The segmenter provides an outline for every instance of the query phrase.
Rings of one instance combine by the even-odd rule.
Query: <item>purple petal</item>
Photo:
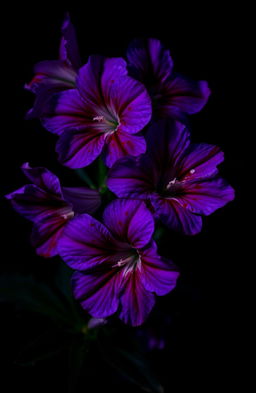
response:
[[[219,208],[223,207],[225,205],[229,202],[234,199],[234,190],[224,179],[220,178],[213,178],[204,181],[194,182],[187,182],[185,192],[179,199],[180,204],[184,206],[192,212],[198,214],[208,215],[212,213]]]
[[[119,275],[114,268],[113,270],[102,271],[101,273],[93,271],[89,273],[85,273],[75,272],[72,277],[72,286],[75,299],[79,301],[81,305],[89,314],[95,318],[104,318],[109,316],[116,312],[119,304],[118,296],[119,282]]]
[[[43,124],[47,129],[49,131],[58,135],[61,135],[65,130],[74,129],[79,129],[84,128],[88,120],[87,115],[88,115],[85,111],[85,104],[82,100],[80,96],[78,91],[74,89],[69,90],[65,91],[58,94],[55,99],[55,105],[54,110],[51,116],[45,117],[43,120]]]
[[[85,187],[75,187],[70,188],[66,187],[62,187],[63,196],[65,200],[73,206],[74,212],[79,214],[86,213],[91,214],[95,212],[99,208],[101,204],[101,198],[99,193],[97,190],[93,190]]]
[[[140,272],[137,270],[129,274],[127,274],[123,282],[122,294],[120,295],[121,309],[119,316],[122,321],[127,324],[134,326],[139,326],[145,321],[153,307],[155,303],[155,296],[150,292],[146,290],[142,283]]]
[[[46,192],[35,185],[27,185],[5,196],[10,200],[13,208],[19,213],[26,218],[34,222],[36,222],[42,219],[58,214],[60,215],[65,214],[71,211],[71,209],[69,205],[59,198]]]
[[[132,76],[141,81],[147,85],[148,83],[152,84],[156,81],[163,81],[171,74],[173,67],[173,62],[171,58],[169,50],[166,50],[159,40],[151,38],[149,39],[137,39],[132,42],[129,47],[127,52],[127,56],[129,64],[129,70]]]
[[[154,221],[150,211],[146,207],[145,202],[130,200],[115,200],[107,206],[104,212],[103,217],[104,224],[108,227],[115,237],[123,241],[126,241],[134,246],[134,247],[139,249],[148,244],[152,237],[154,229]]]
[[[34,225],[32,232],[31,239],[32,245],[37,249],[37,254],[46,258],[52,257],[58,254],[58,247],[59,241],[63,233],[67,220],[60,216],[54,215],[56,216],[48,217]]]
[[[152,245],[144,250],[141,254],[142,264],[142,268],[141,279],[144,286],[146,290],[150,292],[154,292],[158,295],[164,295],[166,294],[175,288],[177,279],[179,276],[177,269],[171,261],[164,259],[157,254],[155,242]]]
[[[130,157],[124,158],[119,160],[111,169],[108,176],[107,185],[111,191],[115,193],[118,197],[123,198],[147,199],[150,193],[154,188],[154,179],[152,179],[154,172],[152,165],[153,161],[149,159],[149,165],[145,165],[145,155],[141,158],[137,159]]]
[[[84,129],[79,131],[74,130],[70,130],[61,135],[57,143],[56,148],[58,155],[59,160],[62,164],[71,168],[82,168],[92,163],[100,154],[102,150],[105,143],[105,139],[104,134],[97,133],[93,133],[92,131]]]
[[[21,167],[23,172],[27,177],[30,181],[40,188],[48,192],[57,196],[62,197],[62,193],[60,183],[58,177],[51,172],[47,169],[43,167],[39,167],[31,168],[29,164],[30,163],[24,163]]]
[[[118,160],[123,157],[128,155],[137,156],[146,152],[146,144],[145,140],[143,136],[134,135],[130,135],[129,133],[122,132],[118,130],[111,135],[107,139],[107,144],[104,156],[104,160],[107,166],[110,167]]]
[[[107,106],[113,107],[118,115],[120,121],[120,125],[117,130],[131,134],[136,134],[145,127],[151,118],[152,111],[151,100],[146,90],[143,85],[130,77],[126,76],[121,78],[115,83],[112,84],[112,88],[110,92],[109,102],[107,99],[106,102]]]
[[[76,270],[86,271],[87,270],[105,262],[108,266],[112,268],[115,255],[118,251],[118,244],[105,226],[92,217],[86,214],[83,214],[75,217],[67,223],[65,230],[59,245],[59,253],[63,260],[72,268]]]
[[[183,233],[187,235],[194,235],[200,232],[202,227],[202,220],[201,216],[192,213],[187,209],[183,207],[182,202],[175,198],[165,199],[155,195],[151,197],[151,202],[155,210],[156,217],[158,218],[166,225],[171,229],[175,231]]]
[[[179,120],[184,121],[184,114],[191,114],[199,112],[203,108],[207,102],[210,94],[210,90],[206,81],[196,81],[190,80],[180,76],[175,76],[177,77],[167,79],[161,87],[159,95],[158,108],[162,116],[169,116],[175,118]]]
[[[63,22],[62,27],[62,37],[59,50],[59,55],[60,59],[69,63],[75,68],[73,69],[79,69],[81,65],[81,60],[77,41],[75,28],[71,22],[69,14],[67,13]]]
[[[196,180],[209,177],[215,176],[218,172],[217,166],[224,160],[224,154],[219,147],[213,145],[205,144],[191,144],[189,148],[185,152],[184,156],[179,165],[179,178],[189,180]]]

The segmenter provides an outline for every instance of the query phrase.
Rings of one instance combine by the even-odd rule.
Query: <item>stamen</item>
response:
[[[72,211],[68,212],[70,213],[64,214],[61,216],[66,220],[70,219],[74,217],[74,212]]]
[[[191,169],[190,172],[190,174],[194,174],[195,173],[195,169]]]
[[[166,187],[167,189],[167,190],[171,188],[176,182],[177,178],[175,178],[169,182]]]
[[[95,116],[93,119],[93,121],[97,121],[100,122],[104,121],[104,116]]]

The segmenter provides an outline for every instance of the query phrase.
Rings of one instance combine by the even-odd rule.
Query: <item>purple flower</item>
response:
[[[27,114],[27,118],[40,117],[46,114],[49,110],[50,101],[55,93],[65,90],[71,89],[75,87],[77,72],[81,65],[81,62],[77,43],[75,30],[71,22],[68,14],[67,13],[62,26],[62,35],[59,52],[59,60],[42,61],[35,65],[34,70],[35,75],[29,84],[25,84],[25,88],[36,94],[36,99],[33,107]]]
[[[33,184],[26,185],[15,191],[7,195],[6,198],[11,201],[13,208],[19,213],[34,223],[31,240],[34,247],[36,247],[38,254],[45,257],[51,257],[57,254],[58,242],[68,221],[74,217],[77,213],[92,213],[100,206],[100,197],[98,192],[84,187],[71,188],[61,187],[59,180],[53,173],[43,167],[31,168],[27,162],[22,167],[23,172]]]
[[[74,168],[85,167],[91,163],[103,152],[107,167],[111,167],[117,159],[127,155],[137,156],[145,152],[146,146],[144,137],[136,135],[149,121],[151,117],[151,101],[143,85],[127,75],[126,62],[120,58],[106,58],[94,55],[90,57],[88,63],[80,69],[77,79],[77,89],[72,89],[59,93],[55,103],[52,115],[44,119],[44,125],[50,131],[61,136],[56,146],[60,161],[65,165]]]
[[[149,39],[137,39],[132,42],[129,47],[127,53],[129,74],[143,83],[147,88],[152,98],[154,113],[157,117],[169,117],[177,119],[184,122],[187,114],[192,114],[200,111],[206,103],[210,94],[207,82],[203,81],[194,81],[177,74],[173,73],[173,62],[169,50],[166,50],[160,41],[156,39],[151,38]]]
[[[72,283],[74,295],[84,309],[95,318],[105,318],[117,312],[121,320],[128,324],[135,326],[142,324],[147,317],[155,303],[155,295],[165,295],[175,287],[178,274],[172,263],[158,256],[155,243],[151,240],[154,229],[154,222],[151,214],[142,201],[115,200],[105,209],[103,217],[103,224],[86,214],[78,216],[68,223],[59,244],[59,252],[64,261],[72,268],[76,270],[72,278]]]
[[[131,157],[120,160],[110,171],[108,182],[108,186],[118,197],[140,199],[148,201],[156,218],[158,218],[170,228],[184,233],[188,235],[192,235],[200,232],[202,225],[202,215],[208,215],[223,206],[234,198],[234,190],[218,174],[217,165],[223,161],[224,155],[217,146],[206,144],[191,144],[189,132],[181,123],[170,120],[166,121],[162,120],[149,128],[147,137],[148,143],[148,153],[136,159]]]

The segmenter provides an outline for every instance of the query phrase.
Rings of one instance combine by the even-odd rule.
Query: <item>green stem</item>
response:
[[[96,189],[97,188],[94,183],[93,183],[91,179],[84,169],[80,169],[76,170],[77,175],[92,189]]]

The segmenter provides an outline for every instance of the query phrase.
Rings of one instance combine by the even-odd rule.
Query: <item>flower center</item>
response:
[[[138,250],[134,249],[132,249],[131,254],[123,258],[119,258],[121,259],[112,267],[119,267],[123,269],[123,275],[125,276],[129,273],[133,271],[138,268],[139,270],[141,267],[141,259]]]
[[[120,122],[118,116],[113,114],[113,115],[109,112],[106,110],[100,110],[97,114],[97,115],[93,117],[94,126],[102,132],[104,133],[111,134],[117,131],[119,126],[120,126]]]

